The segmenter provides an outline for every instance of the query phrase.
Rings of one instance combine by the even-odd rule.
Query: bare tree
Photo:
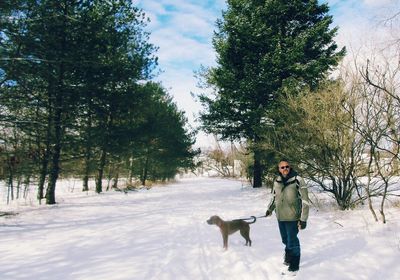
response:
[[[385,202],[390,194],[392,195],[395,176],[399,175],[400,137],[400,97],[399,93],[400,79],[399,54],[396,55],[397,58],[394,64],[392,58],[393,54],[390,54],[391,60],[387,59],[382,52],[372,60],[368,60],[365,66],[360,68],[363,85],[360,92],[361,98],[363,102],[363,110],[360,112],[366,112],[360,120],[358,128],[359,133],[368,144],[370,151],[370,163],[368,169],[369,178],[372,173],[375,178],[374,182],[370,178],[366,188],[370,188],[370,184],[373,182],[375,195],[381,196],[379,211],[381,215],[382,222],[385,223],[386,219],[384,209]],[[377,221],[377,218],[370,200],[370,209]]]
[[[245,156],[244,148],[242,147],[237,148],[233,142],[229,143],[221,143],[215,136],[215,143],[214,147],[210,149],[203,152],[202,168],[215,172],[218,176],[227,177],[239,177],[243,176],[247,172],[244,170],[246,167]],[[247,154],[248,158],[250,156]]]
[[[350,108],[355,108],[354,104],[358,100],[351,98],[350,89],[346,88],[344,82],[339,80],[334,82],[329,81],[317,92],[306,92],[300,97],[289,96],[285,101],[286,105],[280,114],[286,121],[283,127],[276,127],[275,139],[279,144],[280,148],[277,152],[289,158],[296,163],[296,167],[301,170],[303,175],[317,184],[322,191],[330,193],[336,201],[340,209],[349,209],[364,199],[361,195],[355,196],[358,192],[360,187],[358,178],[360,170],[365,144],[355,130],[354,112]]]

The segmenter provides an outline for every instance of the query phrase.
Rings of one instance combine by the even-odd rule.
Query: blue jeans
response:
[[[300,243],[298,238],[297,235],[299,231],[298,228],[298,222],[296,221],[278,221],[279,229],[282,241],[282,242],[285,246],[285,251],[291,255],[292,256],[300,256]]]

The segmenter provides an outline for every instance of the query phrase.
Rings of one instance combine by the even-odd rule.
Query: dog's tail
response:
[[[252,224],[256,222],[257,218],[254,216],[250,216],[250,218],[246,218],[231,220],[234,221],[244,221],[249,224]],[[252,220],[251,219],[253,220],[251,222],[247,222],[248,220]]]
[[[248,222],[248,224],[252,224],[256,222],[257,218],[255,216],[251,216],[251,218],[254,220],[250,222]]]

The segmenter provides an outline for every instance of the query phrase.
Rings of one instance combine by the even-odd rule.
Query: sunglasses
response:
[[[283,169],[288,169],[291,167],[287,165],[288,166],[281,166],[280,169],[285,170]]]

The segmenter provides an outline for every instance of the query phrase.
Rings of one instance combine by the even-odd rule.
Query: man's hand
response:
[[[299,230],[304,230],[306,228],[307,224],[307,222],[305,221],[300,221],[299,220],[298,225]]]

